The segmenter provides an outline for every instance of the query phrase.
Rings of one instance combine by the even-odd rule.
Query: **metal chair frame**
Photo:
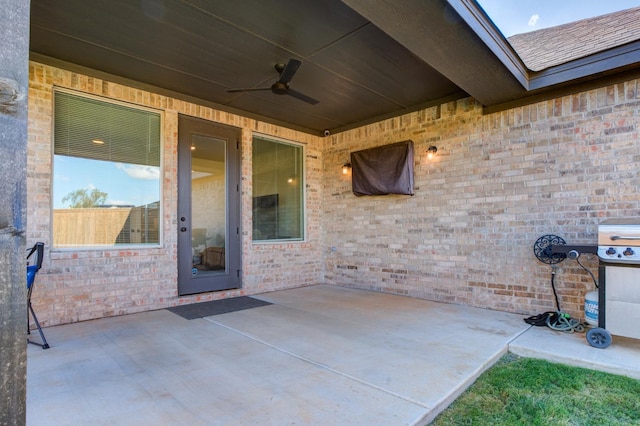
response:
[[[39,346],[43,349],[48,349],[50,347],[46,339],[36,315],[33,309],[31,301],[33,286],[37,272],[41,269],[44,255],[44,243],[38,241],[29,251],[27,255],[27,302],[28,306],[27,317],[27,334],[30,335],[31,331],[30,326],[29,313],[34,321],[42,341],[42,343],[36,342],[28,338],[26,342]],[[29,265],[29,259],[35,252],[36,258],[33,265]]]

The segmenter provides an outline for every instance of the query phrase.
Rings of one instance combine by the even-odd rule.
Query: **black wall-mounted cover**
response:
[[[350,154],[352,169],[352,191],[356,196],[371,195],[384,195],[393,194],[414,195],[414,152],[412,140],[408,140],[387,145],[354,152]]]

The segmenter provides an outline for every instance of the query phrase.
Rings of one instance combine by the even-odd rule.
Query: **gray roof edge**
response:
[[[529,70],[522,59],[497,27],[476,0],[446,0],[449,5],[455,10],[466,23],[476,34],[525,89],[529,90]]]
[[[585,78],[599,74],[610,74],[622,71],[630,66],[640,63],[640,40],[627,44],[595,53],[586,57],[581,58],[559,65],[550,67],[541,71],[530,74],[530,80],[529,89],[534,90],[541,89],[566,82]]]
[[[526,66],[526,62],[510,42],[515,36],[505,38],[476,0],[445,0],[452,7],[505,67],[523,86],[529,93],[564,85],[576,84],[591,79],[626,71],[635,64],[640,64],[640,39],[613,47],[595,49],[589,54],[560,63],[538,70],[532,70]],[[551,28],[523,34],[522,38],[535,39],[535,33],[542,34],[548,31],[563,31],[573,28],[577,25],[583,25],[599,22],[603,25],[613,19],[624,16],[630,11],[640,14],[640,7],[637,7],[574,22]]]

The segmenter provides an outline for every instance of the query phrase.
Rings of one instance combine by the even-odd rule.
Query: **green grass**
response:
[[[439,415],[432,424],[437,426],[448,425],[588,425],[640,425],[640,381],[627,377],[533,359],[523,358],[508,354],[487,371],[448,408]]]

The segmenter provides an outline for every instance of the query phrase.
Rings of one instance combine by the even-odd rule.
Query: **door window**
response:
[[[226,272],[226,242],[227,224],[226,213],[227,201],[226,156],[226,141],[218,138],[197,134],[193,134],[191,140],[192,167],[191,174],[191,202],[192,274],[215,273]]]

